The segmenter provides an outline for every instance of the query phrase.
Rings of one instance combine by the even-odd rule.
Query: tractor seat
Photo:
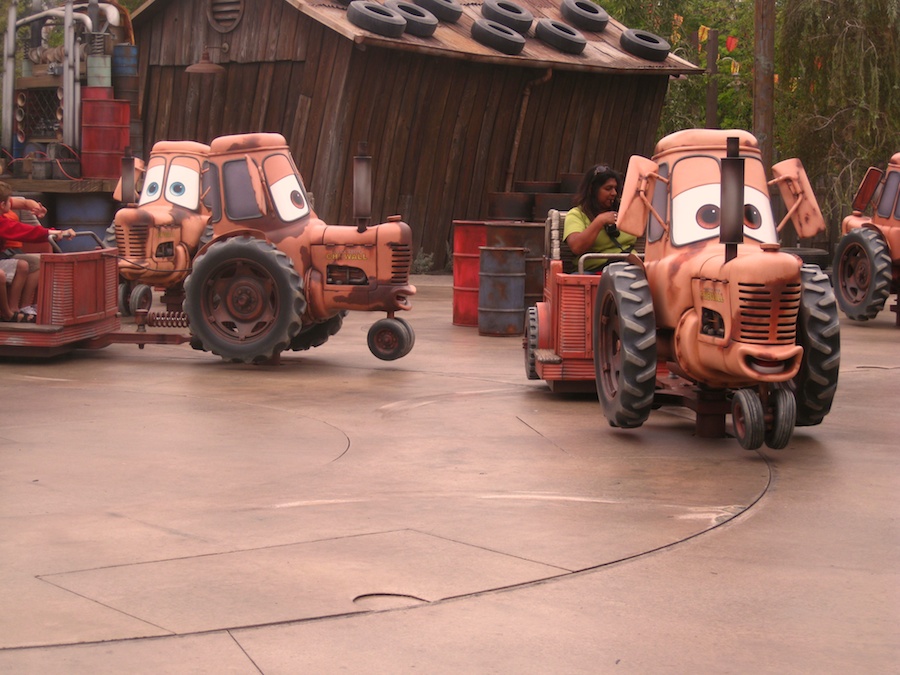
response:
[[[577,258],[563,238],[564,224],[567,211],[559,211],[555,209],[549,209],[545,227],[545,250],[548,257],[553,260],[561,260],[563,264],[563,272],[568,274],[577,271]]]
[[[565,217],[568,212],[551,209],[548,213],[545,228],[545,250],[549,258],[553,260],[562,260],[563,273],[570,274],[577,273],[579,256],[575,255],[563,238]],[[633,252],[643,259],[645,244],[645,237],[640,237],[637,241]]]

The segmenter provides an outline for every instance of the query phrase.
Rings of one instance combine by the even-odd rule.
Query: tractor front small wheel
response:
[[[390,361],[401,358],[411,351],[414,339],[411,328],[407,322],[394,318],[385,318],[374,323],[369,329],[367,338],[368,346],[372,354],[381,360]]]
[[[761,447],[764,441],[766,428],[764,408],[758,395],[753,389],[740,389],[735,392],[732,401],[732,418],[734,435],[743,448],[749,450],[755,450]]]
[[[772,410],[772,420],[765,433],[765,444],[772,449],[782,449],[786,447],[791,439],[796,422],[797,412],[797,405],[795,397],[789,389],[780,387],[771,391],[769,398]]]
[[[131,313],[136,315],[138,311],[145,310],[149,311],[152,305],[153,298],[152,289],[148,284],[136,284],[131,291],[129,301],[129,306]]]
[[[128,317],[132,316],[132,312],[130,304],[131,287],[131,283],[127,281],[123,281],[118,284],[117,301],[118,311],[122,317]]]

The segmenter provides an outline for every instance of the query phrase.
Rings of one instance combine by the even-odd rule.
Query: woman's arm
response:
[[[591,221],[587,228],[581,231],[575,231],[570,233],[565,240],[574,254],[579,256],[590,250],[593,246],[598,236],[607,224],[615,224],[617,216],[616,211],[607,211],[600,214]]]

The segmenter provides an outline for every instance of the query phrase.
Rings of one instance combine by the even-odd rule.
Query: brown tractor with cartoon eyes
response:
[[[883,308],[890,295],[900,293],[900,153],[896,153],[891,158],[886,170],[870,167],[863,179],[852,204],[853,212],[842,221],[842,237],[836,249],[833,267],[833,279],[836,297],[840,308],[851,320],[864,321],[874,318]],[[896,323],[900,327],[900,312],[896,301],[890,309],[896,313]],[[871,203],[872,216],[863,215]]]
[[[830,410],[837,382],[840,353],[837,307],[828,278],[816,265],[806,265],[796,256],[780,251],[776,233],[790,220],[802,239],[821,231],[825,225],[800,161],[788,159],[772,167],[774,178],[789,210],[785,220],[776,227],[769,199],[769,188],[756,139],[745,131],[700,129],[677,132],[660,140],[652,159],[633,156],[628,167],[618,221],[621,230],[647,238],[644,259],[609,265],[601,275],[594,308],[594,357],[597,391],[611,426],[640,427],[653,407],[674,402],[697,410],[699,432],[724,433],[724,412],[730,409],[735,436],[746,449],[786,447],[796,425],[818,425]]]
[[[116,237],[120,251],[126,250],[119,268],[125,279],[167,287],[183,288],[184,322],[190,326],[192,345],[230,361],[252,363],[276,359],[284,350],[304,350],[321,345],[339,330],[348,310],[387,312],[387,317],[376,322],[369,331],[368,346],[375,356],[388,361],[407,355],[415,342],[412,327],[394,313],[411,308],[409,300],[416,290],[409,282],[412,237],[410,227],[396,216],[381,224],[368,226],[370,157],[356,157],[354,170],[361,177],[354,198],[358,227],[327,225],[316,216],[284,137],[270,132],[217,137],[208,146],[190,142],[157,143],[147,164],[139,203],[116,213]],[[149,300],[137,294],[140,285],[129,293],[134,310],[149,307]],[[123,176],[123,183],[134,184],[134,176]]]
[[[128,163],[116,192],[119,200],[129,205],[116,213],[113,230],[118,247],[84,252],[43,255],[36,324],[0,326],[0,356],[52,356],[79,348],[96,349],[115,343],[150,344],[179,344],[189,340],[194,347],[215,353],[228,361],[254,363],[276,360],[284,350],[304,350],[321,345],[339,330],[349,310],[386,312],[387,316],[373,323],[367,338],[370,351],[381,360],[405,357],[415,344],[411,324],[394,314],[411,308],[410,298],[417,291],[409,282],[412,236],[410,227],[397,216],[370,227],[371,159],[363,153],[354,159],[354,226],[327,225],[316,216],[284,138],[277,133],[230,135],[214,139],[209,146],[191,142],[157,142],[147,164],[140,201],[136,197],[138,162]],[[120,276],[135,287],[128,294],[118,287],[118,306],[127,298],[137,318],[137,332],[121,333],[117,308],[117,280]],[[150,311],[150,284],[163,287],[168,311],[160,315]],[[149,327],[190,327],[190,335],[145,330]],[[168,301],[185,310],[175,312]],[[183,300],[173,291],[183,288]]]
[[[320,345],[339,330],[347,310],[387,312],[387,317],[374,323],[368,334],[368,347],[377,358],[392,360],[408,354],[415,342],[412,327],[394,313],[412,308],[409,299],[417,291],[409,282],[412,234],[409,226],[394,215],[382,224],[368,226],[370,194],[370,158],[362,156],[355,159],[355,174],[367,180],[357,181],[355,199],[357,227],[327,225],[316,216],[284,138],[271,132],[218,137],[211,142],[208,162],[204,166],[202,202],[208,207],[215,237],[198,252],[185,283],[185,306],[194,346],[217,354],[226,360],[249,363],[273,360],[284,350],[303,350]]]
[[[779,249],[778,233],[790,219],[801,238],[811,237],[825,225],[803,168],[796,159],[773,166],[774,177],[789,210],[786,219],[776,227],[770,203],[769,189],[757,142],[749,132],[699,129],[676,132],[659,141],[652,159],[633,155],[628,166],[618,218],[619,229],[646,240],[645,251],[608,264],[600,275],[566,274],[558,254],[546,261],[544,301],[529,309],[524,348],[528,378],[546,380],[555,392],[593,381],[610,426],[626,428],[641,427],[653,409],[665,405],[689,406],[697,415],[696,429],[699,436],[725,436],[725,417],[730,411],[735,436],[746,449],[786,447],[796,426],[820,424],[831,407],[837,382],[840,351],[837,307],[829,280],[819,268]]]
[[[120,278],[118,298],[119,311],[127,317],[141,310],[149,310],[153,300],[153,288],[164,288],[163,298],[171,311],[180,311],[183,299],[183,283],[191,268],[192,261],[198,250],[212,239],[213,233],[209,211],[200,199],[202,167],[208,158],[209,145],[190,141],[160,141],[154,145],[146,165],[140,163],[143,186],[138,200],[134,184],[124,188],[120,182],[116,196],[129,204],[117,212],[108,239],[118,249]],[[136,176],[132,173],[128,178],[133,181]]]

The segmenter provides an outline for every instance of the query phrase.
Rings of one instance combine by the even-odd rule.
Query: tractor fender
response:
[[[322,273],[318,269],[310,268],[304,276],[304,286],[306,291],[307,301],[307,308],[306,313],[303,318],[305,323],[312,323],[326,319],[335,312],[329,312],[326,306],[324,292],[324,281]]]
[[[267,241],[268,237],[262,231],[250,228],[232,230],[217,236],[215,236],[198,250],[196,256],[202,255],[208,248],[214,244],[236,237],[244,236]]]

